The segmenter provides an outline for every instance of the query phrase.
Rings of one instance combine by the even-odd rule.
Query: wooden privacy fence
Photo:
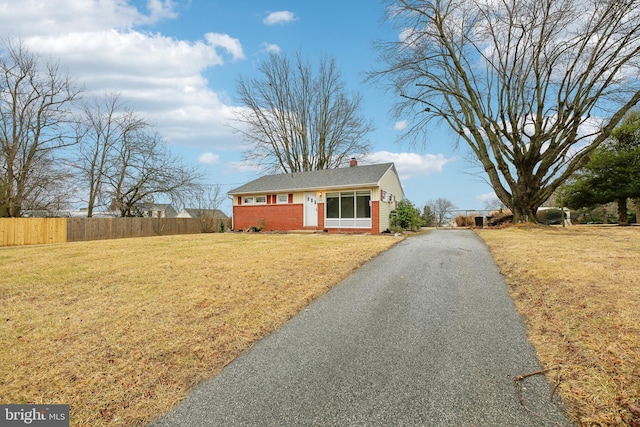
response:
[[[112,239],[135,237],[146,237],[162,235],[191,234],[202,233],[203,224],[201,220],[193,218],[0,218],[0,246],[26,245]],[[230,229],[230,219],[221,220],[224,224],[225,229]]]
[[[67,229],[67,241],[71,242],[79,241],[113,239],[133,237],[145,237],[162,235],[191,234],[201,233],[201,229],[199,225],[198,220],[190,218],[69,218]]]
[[[67,218],[0,218],[0,246],[28,245],[39,244],[59,243],[67,241]]]

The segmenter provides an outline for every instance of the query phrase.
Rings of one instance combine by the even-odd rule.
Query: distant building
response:
[[[186,208],[184,208],[177,214],[176,218],[198,218],[211,217],[217,219],[228,219],[228,216],[223,212],[219,210],[215,209]]]
[[[171,204],[140,203],[133,206],[135,211],[139,213],[144,217],[161,218],[173,218],[177,217],[178,213],[175,209]]]

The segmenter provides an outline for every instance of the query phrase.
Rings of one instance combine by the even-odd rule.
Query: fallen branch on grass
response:
[[[561,366],[556,366],[558,367],[554,367],[532,372],[522,375],[518,375],[513,378],[516,383],[518,392],[518,397],[521,404],[525,409],[534,415],[549,422],[553,422],[529,409],[525,403],[522,393],[522,386],[521,382],[525,379],[534,376],[544,374],[553,370],[559,370]],[[558,374],[556,381],[556,383],[553,388],[550,396],[550,400],[552,400],[556,390],[558,388],[560,381],[560,375]]]

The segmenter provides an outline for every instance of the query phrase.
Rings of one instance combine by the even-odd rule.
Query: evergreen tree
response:
[[[591,157],[589,163],[578,172],[573,182],[565,188],[565,204],[574,209],[612,202],[616,202],[618,206],[619,225],[628,225],[627,199],[640,197],[640,111],[634,111],[627,116],[621,124],[612,133],[612,138],[596,150]]]

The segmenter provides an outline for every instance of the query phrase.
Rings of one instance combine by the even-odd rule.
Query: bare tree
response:
[[[238,114],[237,119],[241,126],[238,130],[252,146],[245,154],[245,159],[257,163],[274,172],[278,170],[288,173],[335,168],[346,163],[351,157],[366,153],[370,147],[366,138],[373,126],[361,116],[361,95],[347,93],[334,59],[321,59],[315,74],[310,63],[305,63],[299,53],[293,62],[285,56],[273,54],[259,68],[264,78],[240,79],[237,86],[239,100],[247,107]]]
[[[21,206],[21,211],[32,210],[54,212],[70,208],[71,202],[74,198],[76,189],[74,188],[73,171],[69,168],[63,165],[64,162],[53,159],[49,156],[50,152],[44,151],[37,158],[33,159],[31,173],[24,190]]]
[[[109,94],[103,97],[95,97],[84,103],[76,131],[79,142],[73,164],[81,187],[86,189],[88,217],[92,216],[95,207],[115,204],[116,209],[122,217],[143,215],[141,205],[153,202],[157,199],[169,200],[173,203],[180,203],[193,192],[200,189],[200,173],[194,168],[185,166],[179,158],[171,154],[167,148],[166,143],[153,129],[148,120],[122,102],[118,94]]]
[[[137,206],[142,203],[152,203],[158,198],[167,198],[173,203],[181,203],[184,196],[200,186],[201,175],[196,168],[186,166],[178,157],[171,154],[167,148],[164,140],[147,126],[141,126],[129,129],[125,132],[114,149],[115,155],[109,158],[107,166],[103,173],[106,188],[103,192],[116,202],[116,207],[122,217],[139,216]]]
[[[391,79],[393,89],[402,97],[395,114],[415,114],[416,121],[409,134],[415,137],[421,136],[433,119],[444,121],[468,146],[481,165],[498,197],[514,214],[514,221],[536,221],[535,211],[573,172],[584,164],[594,149],[607,138],[628,110],[640,100],[639,62],[640,58],[640,1],[602,0],[390,0],[389,15],[401,31],[401,41],[379,45],[386,69],[373,73],[374,77]]]
[[[191,209],[198,221],[200,228],[203,233],[210,233],[220,231],[225,227],[220,225],[221,217],[218,209],[224,200],[226,196],[223,192],[221,185],[215,185],[211,186],[207,186],[192,196],[190,202]]]
[[[44,187],[53,180],[43,180],[41,165],[43,159],[55,160],[54,152],[74,142],[68,133],[68,125],[71,118],[70,107],[78,94],[69,78],[59,69],[58,64],[43,60],[34,54],[21,42],[2,40],[0,44],[0,216],[19,217],[29,190]]]
[[[436,199],[428,201],[426,205],[429,207],[434,218],[436,227],[445,225],[447,220],[451,218],[453,214],[453,211],[457,209],[457,208],[452,202],[447,199],[441,198]]]
[[[8,190],[9,185],[5,178],[7,178],[4,174],[0,174],[0,201],[0,217],[9,217],[8,205],[6,201],[8,197],[9,193],[9,188]],[[0,151],[0,164],[4,165],[5,161],[2,153]]]
[[[145,129],[150,125],[141,116],[124,105],[117,94],[110,94],[103,97],[94,97],[90,101],[83,103],[81,116],[78,121],[77,132],[79,143],[73,165],[81,182],[81,186],[87,190],[87,216],[92,218],[94,209],[98,204],[106,205],[112,201],[107,200],[105,186],[107,169],[114,166],[114,161],[118,154],[118,149],[122,148],[126,135]]]
[[[488,211],[499,210],[504,209],[504,206],[502,202],[498,198],[494,196],[495,197],[486,198],[488,199],[484,200],[484,204],[483,208]]]

